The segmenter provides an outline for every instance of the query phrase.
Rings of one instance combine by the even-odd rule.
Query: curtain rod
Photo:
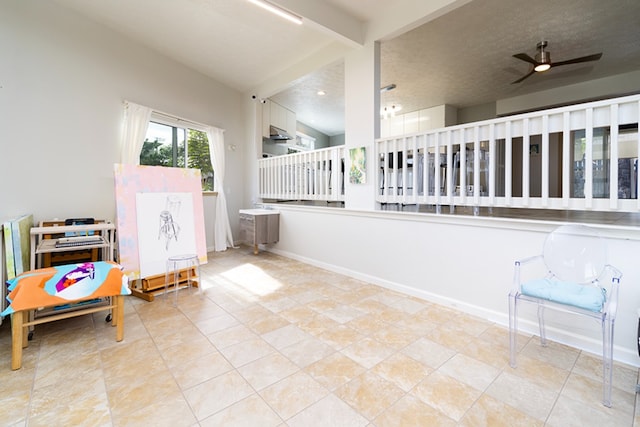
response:
[[[173,120],[177,122],[182,122],[186,124],[190,124],[201,128],[205,128],[210,126],[221,130],[224,132],[225,130],[221,128],[218,128],[214,126],[200,123],[189,120],[176,116],[173,114],[168,113],[152,108],[152,114],[163,116],[168,119]],[[131,101],[125,100],[125,104],[127,104]]]

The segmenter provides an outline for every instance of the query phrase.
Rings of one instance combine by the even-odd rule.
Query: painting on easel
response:
[[[197,254],[201,265],[207,261],[202,192],[200,170],[193,169],[117,164],[114,166],[119,252],[119,261],[130,280],[137,279],[164,273],[166,259],[171,255],[191,253]]]

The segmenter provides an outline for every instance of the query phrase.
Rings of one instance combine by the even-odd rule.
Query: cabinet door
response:
[[[264,104],[261,104],[262,114],[262,136],[266,138],[270,138],[270,130],[269,128],[271,124],[271,100],[266,100]]]
[[[286,126],[285,130],[293,137],[295,137],[297,128],[296,116],[295,112],[285,109],[286,119],[287,126]]]

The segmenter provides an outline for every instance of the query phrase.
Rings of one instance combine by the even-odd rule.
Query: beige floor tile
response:
[[[391,324],[383,323],[380,327],[376,328],[371,334],[372,338],[395,349],[400,349],[405,347],[419,339],[419,335],[409,330]]]
[[[433,370],[425,365],[401,353],[397,353],[383,361],[371,369],[372,372],[387,380],[392,382],[406,392],[410,390],[430,374]]]
[[[297,306],[280,312],[279,315],[289,321],[293,323],[299,324],[312,318],[318,313],[310,307],[304,306]]]
[[[606,413],[623,413],[632,414],[637,396],[634,392],[624,391],[616,387],[612,387],[612,408],[607,408],[602,404],[603,400],[603,384],[601,379],[596,380],[576,373],[571,373],[560,395],[590,406]]]
[[[375,419],[373,424],[377,427],[423,427],[427,426],[452,427],[456,425],[456,422],[441,413],[437,410],[421,401],[421,400],[411,395],[405,395],[392,406]]]
[[[443,364],[438,370],[438,372],[453,378],[480,391],[485,391],[500,373],[500,370],[475,359],[469,357],[462,354],[457,354]]]
[[[624,425],[640,425],[635,392],[639,369],[615,362],[613,374],[613,408],[602,406],[601,358],[552,341],[542,348],[537,337],[522,333],[518,334],[518,369],[509,368],[508,329],[446,307],[266,252],[255,257],[250,246],[213,254],[201,270],[206,288],[203,296],[194,289],[180,291],[178,307],[161,297],[150,303],[134,297],[125,298],[125,339],[116,343],[114,327],[104,321],[105,312],[39,325],[23,356],[22,370],[10,370],[10,321],[0,326],[0,424],[15,426],[53,425],[158,426],[339,426],[450,426],[519,426]]]
[[[560,396],[553,409],[548,419],[546,424],[551,427],[568,427],[572,426],[579,427],[587,426],[612,427],[632,425],[633,419],[632,413],[628,411],[621,413],[601,405],[591,405],[576,401],[568,397]]]
[[[208,335],[207,337],[217,349],[220,349],[252,339],[256,339],[257,335],[245,326],[240,324]]]
[[[365,418],[339,398],[332,394],[329,395],[310,406],[287,421],[287,426],[292,427],[315,427],[342,426],[355,427],[368,425],[367,419]]]
[[[113,416],[119,418],[136,411],[142,406],[153,406],[162,401],[170,396],[177,396],[181,395],[181,391],[174,378],[168,370],[164,370],[151,374],[145,370],[141,369],[139,365],[136,373],[128,376],[105,379],[106,388],[112,415]]]
[[[343,325],[339,325],[332,329],[327,329],[318,335],[317,337],[335,349],[338,350],[342,349],[358,341],[364,336],[348,326]]]
[[[81,378],[86,375],[97,371],[102,375],[99,352],[95,352],[81,353],[75,355],[71,355],[67,358],[62,358],[52,357],[44,358],[39,362],[34,385],[34,389],[50,386],[50,385],[67,381],[71,378]]]
[[[352,359],[338,352],[335,352],[327,357],[305,368],[304,371],[310,375],[319,383],[330,390],[334,390],[356,377],[362,374],[366,369]]]
[[[315,300],[308,303],[304,306],[318,313],[324,313],[331,310],[335,309],[341,304],[337,301],[332,299],[326,298],[322,298]]]
[[[334,348],[314,337],[300,341],[287,347],[282,348],[280,352],[299,367],[302,368],[306,367],[326,357],[335,352]]]
[[[238,320],[233,316],[227,313],[223,313],[218,315],[197,321],[196,324],[201,333],[205,335],[211,335],[217,332],[225,330],[229,328],[234,327],[240,324]]]
[[[465,427],[477,427],[481,426],[494,427],[541,427],[544,425],[543,421],[535,419],[513,408],[508,405],[485,394],[483,394],[466,413],[459,425]]]
[[[465,355],[480,361],[484,363],[499,369],[503,369],[509,365],[509,348],[497,347],[492,343],[484,341],[478,339],[473,341],[460,352]]]
[[[271,408],[273,408],[282,419],[286,420],[318,401],[325,397],[329,392],[309,375],[303,372],[298,372],[258,392]]]
[[[489,329],[492,325],[492,323],[483,319],[463,313],[458,313],[457,315],[452,317],[447,323],[447,327],[448,327],[462,333],[473,336],[479,336]]]
[[[390,304],[390,308],[391,307],[398,309],[406,313],[410,314],[414,314],[419,312],[426,308],[429,304],[425,302],[418,301],[407,297],[408,298],[402,298]]]
[[[253,331],[258,334],[264,334],[286,326],[291,323],[279,315],[271,314],[266,317],[248,322],[244,324]]]
[[[300,328],[306,332],[312,335],[317,337],[327,331],[331,331],[343,326],[334,320],[327,317],[322,314],[317,314],[314,312],[312,317],[302,320],[297,323]]]
[[[204,336],[199,334],[193,336],[186,342],[182,343],[166,348],[162,348],[160,351],[162,356],[165,360],[167,365],[171,368],[179,366],[191,360],[197,359],[206,355],[217,352],[217,351],[211,342]]]
[[[455,351],[434,342],[425,338],[421,338],[402,350],[402,353],[425,364],[435,370],[457,353]]]
[[[239,368],[238,371],[255,390],[260,390],[281,380],[291,375],[300,369],[288,359],[279,353],[273,353],[262,358],[247,364]]]
[[[188,427],[195,426],[197,421],[189,405],[181,394],[179,393],[175,395],[164,396],[161,404],[153,405],[141,405],[132,412],[123,415],[119,417],[114,417],[113,422],[113,427],[136,427],[143,426],[166,427]]]
[[[453,378],[436,371],[431,374],[411,390],[410,394],[416,397],[454,420],[459,421],[468,410],[480,396],[482,392],[459,381]]]
[[[430,340],[450,349],[454,350],[457,352],[461,351],[474,341],[474,337],[466,333],[453,328],[447,323],[436,327],[427,332],[424,336]]]
[[[266,333],[260,337],[277,349],[281,349],[312,337],[312,336],[305,332],[297,326],[292,324],[287,324],[286,326]]]
[[[235,368],[240,367],[244,365],[276,351],[273,347],[260,338],[259,337],[254,339],[248,340],[219,350]]]
[[[394,349],[372,338],[367,337],[350,345],[339,351],[357,362],[366,368],[369,369],[388,357],[396,351]]]
[[[348,305],[339,305],[333,309],[323,312],[324,315],[332,319],[341,324],[344,324],[355,319],[364,315],[366,313],[359,310]]]
[[[520,352],[518,356],[523,355],[533,358],[550,365],[561,369],[572,370],[580,354],[580,350],[554,342],[549,341],[546,347],[542,346],[538,337],[533,337],[532,339],[528,340]],[[525,341],[519,338],[518,343]]]
[[[206,354],[194,359],[185,360],[171,368],[171,372],[182,390],[188,389],[196,385],[227,372],[234,368],[218,351],[212,353]]]
[[[228,373],[218,376],[184,391],[184,395],[197,419],[200,421],[205,419],[223,409],[246,398],[254,393],[253,389],[241,375],[235,371],[230,371]]]
[[[569,371],[552,366],[545,362],[542,362],[536,359],[521,355],[517,360],[517,367],[514,369],[510,369],[510,373],[526,379],[541,386],[548,390],[559,393],[569,375]]]
[[[526,414],[538,420],[544,421],[548,417],[557,398],[558,394],[517,376],[509,372],[505,371],[490,385],[486,392],[490,396],[505,403]]]
[[[29,413],[29,425],[40,426],[65,425],[86,425],[107,426],[111,424],[111,415],[104,381],[99,371],[92,374],[86,374],[81,377],[83,381],[75,381],[68,379],[61,383],[44,386],[33,391]]]
[[[354,408],[367,419],[372,420],[392,405],[406,393],[393,383],[371,372],[365,372],[342,386],[335,390],[333,393]]]
[[[264,401],[260,396],[254,394],[234,404],[203,420],[198,424],[202,427],[217,427],[221,426],[228,427],[253,427],[257,426],[264,427],[274,427],[282,424],[282,420]]]

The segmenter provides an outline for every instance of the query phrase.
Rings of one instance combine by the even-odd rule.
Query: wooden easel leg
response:
[[[124,298],[122,295],[118,295],[112,298],[115,298],[115,314],[114,318],[116,327],[116,341],[122,341],[124,334]]]
[[[16,370],[21,368],[21,363],[23,343],[24,329],[23,325],[24,315],[25,312],[19,311],[21,312],[15,312],[11,315],[12,329],[12,352],[11,369]]]

